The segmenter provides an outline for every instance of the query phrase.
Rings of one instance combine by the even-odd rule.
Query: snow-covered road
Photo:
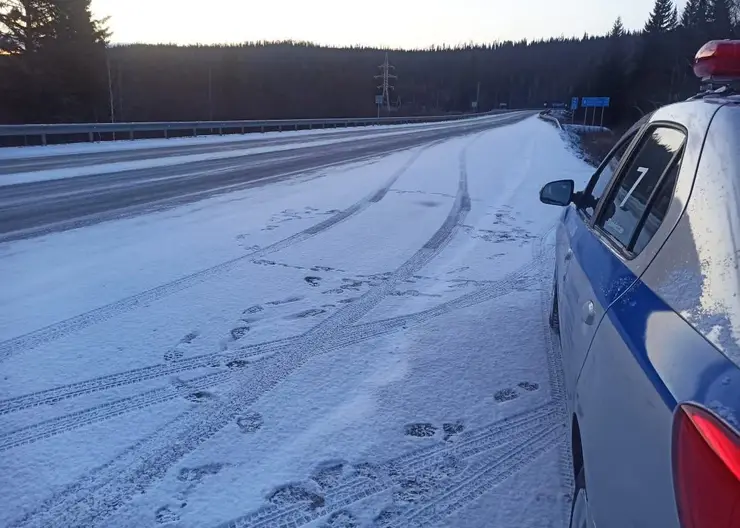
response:
[[[572,480],[562,405],[559,354],[546,323],[552,259],[551,233],[559,211],[539,205],[538,191],[543,182],[564,177],[584,181],[591,169],[568,150],[552,126],[532,118],[518,123],[425,144],[378,158],[342,165],[152,213],[0,245],[0,363],[3,377],[0,386],[0,526],[85,527],[309,526],[314,527],[405,526],[562,527],[568,515]]]

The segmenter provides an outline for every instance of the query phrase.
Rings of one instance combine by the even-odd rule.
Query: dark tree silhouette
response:
[[[739,0],[689,0],[680,17],[672,0],[656,0],[642,32],[628,32],[618,17],[608,35],[457,46],[438,45],[427,49],[389,50],[363,47],[329,48],[302,42],[255,42],[229,46],[183,46],[138,44],[106,47],[105,22],[96,22],[90,15],[89,0],[0,0],[0,123],[95,121],[141,121],[259,119],[374,116],[377,68],[387,51],[399,77],[392,95],[394,115],[418,115],[468,112],[480,82],[479,108],[484,112],[505,103],[512,107],[538,108],[549,102],[569,100],[573,96],[611,96],[613,107],[607,114],[607,122],[632,121],[659,106],[695,94],[699,84],[690,68],[697,49],[709,39],[729,38],[736,34]]]

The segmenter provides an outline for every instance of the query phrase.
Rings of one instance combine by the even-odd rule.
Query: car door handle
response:
[[[567,261],[571,260],[573,253],[572,249],[569,248],[566,252],[564,256],[564,260]]]
[[[583,306],[582,310],[582,314],[583,320],[586,324],[590,325],[594,323],[595,317],[595,307],[593,301],[587,301]]]

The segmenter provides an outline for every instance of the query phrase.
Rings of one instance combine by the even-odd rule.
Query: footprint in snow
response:
[[[285,299],[267,302],[266,304],[272,306],[276,306],[298,302],[304,299],[304,297],[302,296],[292,296]]]
[[[236,423],[242,433],[249,434],[257,432],[263,426],[264,422],[262,415],[260,413],[252,411],[237,417]]]
[[[233,340],[238,340],[242,338],[250,331],[250,327],[246,326],[243,326],[232,329],[230,333]]]
[[[326,313],[326,310],[322,309],[309,309],[304,311],[284,317],[287,320],[293,320],[302,319],[315,316]]]
[[[415,423],[406,425],[404,434],[407,436],[422,437],[431,437],[435,435],[437,430],[436,426],[430,423]]]
[[[309,503],[310,509],[316,509],[324,506],[325,500],[323,496],[309,489],[305,486],[300,484],[287,484],[276,489],[267,496],[268,501],[274,504],[282,506],[300,503]]]
[[[165,353],[163,357],[164,361],[168,362],[173,361],[180,359],[184,356],[184,352],[183,348],[187,345],[191,344],[199,335],[199,331],[192,331],[185,335],[172,349]]]
[[[443,423],[444,440],[447,441],[451,439],[454,436],[458,435],[464,431],[465,425],[460,421],[452,423]]]
[[[527,391],[535,391],[539,389],[539,385],[537,383],[533,383],[526,381],[518,384],[519,387]]]
[[[234,359],[230,361],[228,361],[225,365],[226,367],[230,369],[240,369],[245,367],[250,363],[246,360],[240,359]]]
[[[317,483],[322,489],[327,490],[337,486],[342,480],[344,476],[345,463],[343,462],[330,461],[319,465],[310,478]]]
[[[494,398],[497,402],[502,403],[508,401],[514,400],[514,399],[518,398],[518,393],[514,389],[510,388],[506,388],[498,391],[494,394]]]
[[[200,403],[214,398],[213,393],[203,390],[200,390],[189,393],[183,397],[187,400],[196,403]]]
[[[163,506],[156,510],[155,515],[155,521],[159,524],[164,524],[176,522],[180,520],[179,514],[175,511],[173,507],[167,506]],[[179,507],[181,508],[185,506],[185,502]]]
[[[312,276],[308,276],[303,279],[312,287],[317,287],[320,285],[321,279],[320,277]]]
[[[214,475],[220,472],[225,465],[221,463],[213,463],[197,467],[191,468],[182,468],[178,474],[177,479],[184,482],[195,482],[199,481],[208,475]]]

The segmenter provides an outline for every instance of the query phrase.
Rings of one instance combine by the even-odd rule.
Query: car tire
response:
[[[553,331],[559,334],[559,328],[560,324],[559,319],[558,296],[557,287],[557,283],[556,282],[553,287],[552,301],[552,305],[550,310],[549,319],[549,325]]]
[[[593,522],[590,516],[587,491],[586,492],[585,469],[581,468],[575,482],[575,488],[572,502],[570,522],[570,528],[593,528]]]

